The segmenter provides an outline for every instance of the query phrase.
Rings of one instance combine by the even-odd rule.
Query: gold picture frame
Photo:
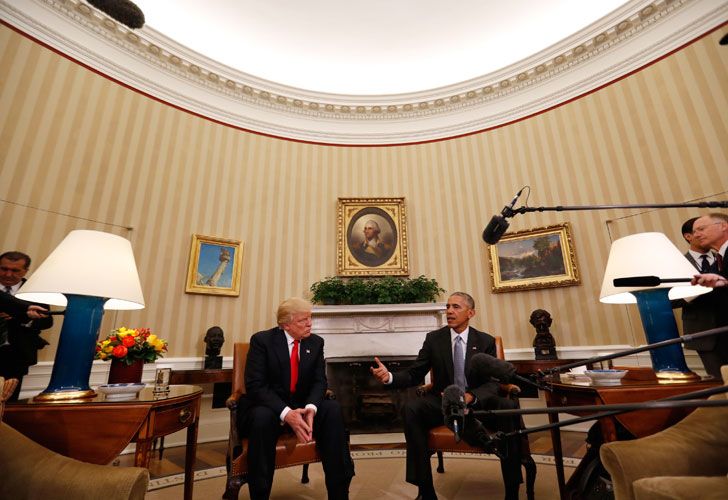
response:
[[[505,234],[497,244],[489,246],[488,254],[490,263],[491,289],[494,293],[517,291],[579,285],[581,281],[579,274],[569,222],[560,224]]]
[[[399,198],[339,198],[337,214],[337,271],[340,276],[409,276],[407,240],[405,198]]]
[[[233,296],[240,296],[240,284],[243,254],[243,245],[241,241],[193,234],[189,262],[185,292],[188,293]]]

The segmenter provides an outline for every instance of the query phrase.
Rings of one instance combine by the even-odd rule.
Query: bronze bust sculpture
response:
[[[204,341],[206,345],[206,355],[204,363],[204,369],[222,369],[222,357],[220,354],[222,346],[224,343],[224,332],[220,327],[215,326],[208,329],[204,338]]]
[[[558,359],[555,347],[556,346],[554,337],[550,332],[550,327],[552,323],[551,315],[548,311],[541,309],[536,309],[531,313],[530,322],[536,330],[536,334],[533,343],[536,360],[545,360]]]

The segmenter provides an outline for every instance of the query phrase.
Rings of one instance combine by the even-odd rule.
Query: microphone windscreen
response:
[[[475,372],[480,378],[491,377],[502,382],[507,382],[512,378],[516,371],[515,366],[508,362],[484,353],[478,353],[473,356],[471,360],[471,370]]]
[[[442,406],[443,410],[447,410],[450,406],[455,405],[464,405],[464,393],[463,389],[458,386],[453,384],[445,388],[443,392],[442,401]]]
[[[501,215],[494,215],[482,233],[483,240],[487,243],[492,245],[498,242],[509,227],[509,222]]]
[[[634,276],[636,277],[617,278],[613,280],[613,285],[616,287],[652,287],[657,286],[661,284],[661,279],[656,276]]]

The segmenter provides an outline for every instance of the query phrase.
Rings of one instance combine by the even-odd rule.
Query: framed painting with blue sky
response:
[[[505,234],[496,245],[490,245],[488,254],[490,263],[491,289],[494,293],[579,285],[580,281],[571,230],[569,223],[555,225]]]
[[[238,296],[240,292],[240,284],[243,254],[243,245],[241,241],[193,234],[192,240],[185,292],[192,293],[233,296]]]

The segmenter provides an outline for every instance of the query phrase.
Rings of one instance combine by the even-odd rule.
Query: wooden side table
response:
[[[562,381],[554,377],[551,384],[553,392],[545,392],[548,407],[618,404],[652,401],[712,387],[720,385],[718,381],[711,380],[688,383],[661,384],[656,381],[624,380],[618,385],[594,385],[590,382]],[[675,408],[670,409],[633,411],[599,419],[599,423],[603,442],[617,441],[616,421],[637,438],[653,434],[675,424],[694,410],[690,408]],[[560,429],[554,428],[551,433],[560,497],[564,499],[569,498],[568,493],[579,480],[579,469],[570,477],[569,484],[565,484]],[[549,422],[554,423],[559,421],[558,414],[549,414]],[[585,412],[577,412],[580,417],[589,414]]]
[[[60,402],[37,402],[26,400],[6,405],[4,419],[7,424],[42,445],[60,454],[86,462],[105,465],[115,459],[130,442],[136,442],[134,466],[148,468],[152,442],[154,438],[163,436],[187,428],[185,467],[184,500],[192,500],[195,460],[202,388],[190,385],[172,385],[168,394],[155,395],[151,386],[143,389],[135,399],[122,401],[108,401],[102,393],[90,399]]]

